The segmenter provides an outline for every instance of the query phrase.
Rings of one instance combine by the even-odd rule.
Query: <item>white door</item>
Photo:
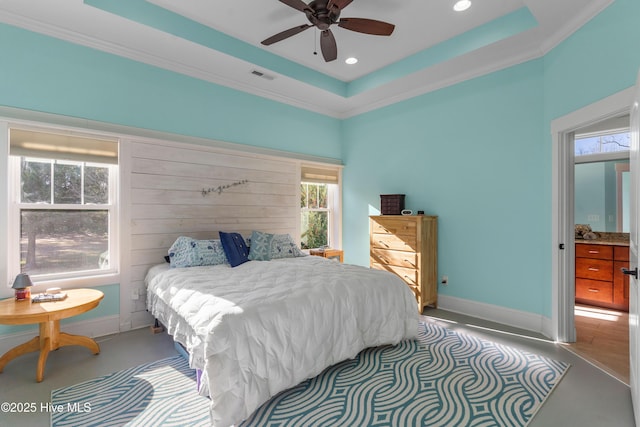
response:
[[[640,115],[639,107],[640,99],[640,71],[636,87],[633,104],[631,108],[631,129],[630,168],[631,175],[630,192],[630,263],[629,270],[624,272],[629,274],[629,296],[630,300],[629,315],[629,340],[630,362],[630,384],[636,424],[640,424],[640,395],[639,348],[640,341],[639,314],[640,301],[638,271],[639,260],[640,229],[637,218],[640,214]]]

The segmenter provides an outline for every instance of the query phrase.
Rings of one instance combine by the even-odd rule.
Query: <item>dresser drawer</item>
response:
[[[600,259],[580,258],[576,258],[576,277],[588,279],[607,281],[613,281],[613,261],[609,261]]]
[[[373,247],[370,252],[370,263],[377,263],[387,265],[392,265],[409,268],[417,268],[418,264],[418,255],[414,252],[410,252],[391,250]]]
[[[416,234],[417,226],[417,222],[413,220],[386,218],[378,218],[373,220],[371,226],[371,232],[381,234],[391,234],[414,235]]]
[[[581,244],[576,244],[576,252],[575,256],[578,257],[588,258],[605,259],[609,260],[613,259],[613,246],[607,245]]]
[[[418,284],[418,274],[417,270],[408,268],[399,267],[391,265],[385,265],[376,263],[372,263],[371,267],[376,269],[389,271],[395,274],[405,281],[410,287],[416,287]]]
[[[394,235],[373,233],[370,242],[372,248],[388,249],[395,250],[415,252],[417,245],[417,239],[415,235]]]
[[[595,301],[609,304],[613,303],[613,284],[610,282],[605,282],[596,280],[582,279],[576,279],[576,288],[575,293],[576,299],[587,301]]]

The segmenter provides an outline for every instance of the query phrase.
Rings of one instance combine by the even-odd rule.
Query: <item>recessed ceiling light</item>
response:
[[[354,57],[350,57],[345,60],[346,65],[347,64],[352,65],[357,63],[358,61],[358,59]]]
[[[461,12],[467,10],[471,5],[471,1],[469,0],[458,0],[454,5],[453,9],[458,12]]]

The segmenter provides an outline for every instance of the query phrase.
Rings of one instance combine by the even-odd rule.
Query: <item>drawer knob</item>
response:
[[[588,253],[593,254],[599,254],[599,251],[597,250],[589,250]]]
[[[636,279],[638,279],[638,269],[637,267],[632,270],[624,268],[621,269],[622,273],[628,275],[632,276]]]
[[[596,271],[596,272],[600,270],[598,268],[590,267],[587,269],[590,271]]]
[[[600,290],[595,288],[589,288],[588,291],[592,293],[596,293],[600,292]]]
[[[386,247],[390,247],[383,241],[379,240],[378,242]]]

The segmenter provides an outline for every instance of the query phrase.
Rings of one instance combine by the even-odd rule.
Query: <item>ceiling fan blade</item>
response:
[[[321,32],[320,41],[321,50],[324,58],[326,62],[334,61],[337,57],[337,45],[333,33],[328,29]]]
[[[283,3],[297,10],[304,12],[308,10],[312,12],[313,12],[311,8],[305,3],[301,0],[279,0]]]
[[[338,26],[352,31],[373,35],[390,36],[394,30],[395,25],[385,22],[376,20],[360,18],[343,18],[338,22]]]
[[[329,0],[329,2],[327,6],[328,11],[329,10],[334,6],[339,7],[337,8],[341,10],[348,6],[353,0]]]
[[[313,27],[312,25],[306,24],[305,25],[301,25],[284,31],[274,35],[262,41],[261,44],[266,45],[270,45],[283,40],[299,33],[309,28]]]

